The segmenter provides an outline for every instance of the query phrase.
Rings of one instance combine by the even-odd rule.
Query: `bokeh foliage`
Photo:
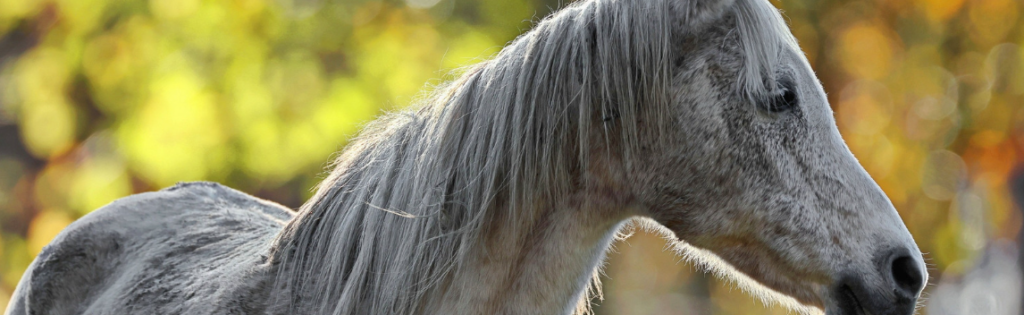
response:
[[[400,109],[456,69],[486,58],[560,4],[555,0],[461,1],[449,0],[0,0],[0,311],[32,257],[69,222],[117,198],[168,186],[178,181],[212,180],[295,207],[308,197],[325,164],[363,124],[383,111]],[[1024,156],[1024,38],[1021,1],[1010,0],[776,0],[826,88],[844,138],[864,166],[891,198],[924,252],[929,253],[932,277],[962,272],[991,240],[1013,238],[1021,228],[1021,216],[1010,200],[1005,181]],[[785,313],[780,309],[766,309],[747,296],[699,273],[662,249],[665,242],[641,232],[612,255],[606,283],[608,298],[597,311],[604,314],[720,314]]]

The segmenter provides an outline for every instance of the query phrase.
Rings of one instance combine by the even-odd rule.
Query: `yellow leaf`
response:
[[[74,220],[60,210],[54,209],[48,209],[41,212],[34,217],[30,223],[28,231],[28,249],[31,256],[35,256],[39,254],[43,248],[47,245],[68,225]]]
[[[893,40],[887,35],[887,31],[881,26],[864,22],[860,22],[846,29],[839,38],[838,49],[838,56],[842,67],[851,75],[857,78],[878,80],[888,75],[892,68],[894,55],[896,49],[893,44]]]

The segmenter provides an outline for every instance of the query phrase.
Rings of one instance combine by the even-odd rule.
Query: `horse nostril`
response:
[[[893,278],[897,286],[902,293],[912,297],[916,295],[923,288],[923,277],[919,265],[915,260],[908,256],[902,256],[895,259],[892,263],[891,270]]]

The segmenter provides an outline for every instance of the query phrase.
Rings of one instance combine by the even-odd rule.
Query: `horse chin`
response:
[[[763,246],[756,247],[744,246],[731,246],[712,251],[717,255],[710,259],[704,260],[713,266],[718,266],[719,270],[731,275],[738,285],[756,296],[766,297],[801,313],[818,314],[824,309],[832,309],[830,304],[832,292],[828,274],[807,271],[799,272],[797,268],[790,266],[776,259],[777,255],[768,254]],[[721,259],[723,263],[716,263],[715,259]],[[835,312],[825,312],[830,315]]]
[[[839,298],[836,303],[837,303],[835,307],[830,307],[825,311],[825,315],[874,315],[874,313],[868,312],[854,297],[852,300],[845,298]]]
[[[826,315],[870,315],[865,309],[854,291],[848,286],[840,286],[834,291],[835,297],[831,307],[826,309]]]
[[[872,290],[864,279],[848,276],[839,281],[831,288],[831,297],[829,305],[826,309],[826,315],[913,315],[916,309],[916,297],[906,297],[898,295],[887,294],[883,291]]]

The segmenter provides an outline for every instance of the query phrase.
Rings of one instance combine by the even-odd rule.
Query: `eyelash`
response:
[[[779,82],[780,87],[777,92],[769,95],[762,105],[764,109],[770,112],[776,113],[790,110],[797,107],[799,103],[798,97],[797,97],[794,84],[793,84],[787,80],[783,80]]]

